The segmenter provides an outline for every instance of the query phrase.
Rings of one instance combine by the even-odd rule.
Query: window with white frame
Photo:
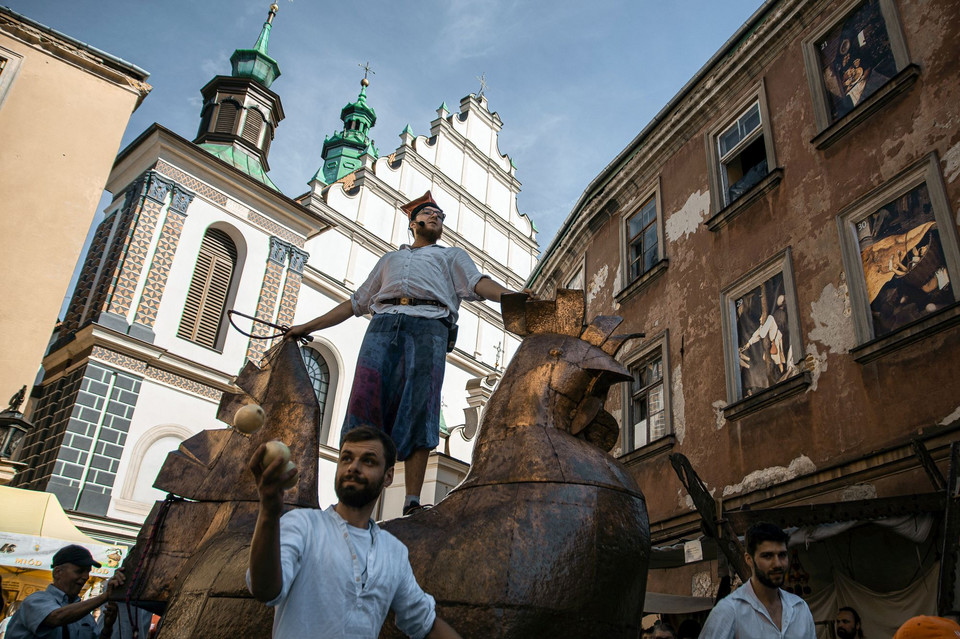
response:
[[[717,135],[716,144],[721,193],[723,206],[731,204],[762,179],[769,171],[762,125],[762,119],[759,101],[756,101],[737,117],[735,121]]]
[[[846,209],[839,216],[844,262],[855,312],[855,326],[859,343],[892,335],[905,326],[921,320],[960,300],[957,282],[960,277],[960,254],[956,230],[949,201],[944,187],[936,154],[931,154]]]
[[[0,105],[1,107],[23,60],[21,55],[13,51],[0,47]]]
[[[317,400],[319,405],[319,421],[322,425],[330,384],[330,372],[328,364],[320,353],[312,348],[303,346],[301,350],[302,357]]]
[[[756,394],[800,374],[801,347],[797,306],[791,266],[791,252],[789,248],[721,291],[723,333],[727,378],[728,401],[732,403]]]
[[[627,218],[625,222],[627,258],[628,262],[628,280],[632,282],[648,272],[659,260],[659,239],[657,198],[654,194],[642,204],[639,209]]]
[[[669,412],[669,395],[666,383],[665,338],[656,341],[653,349],[648,349],[626,365],[632,376],[628,394],[626,398],[624,429],[622,436],[622,449],[625,454],[669,435],[671,431]]]

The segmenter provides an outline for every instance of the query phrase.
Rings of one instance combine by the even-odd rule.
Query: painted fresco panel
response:
[[[822,79],[826,90],[828,111],[833,121],[841,118],[887,82],[897,71],[886,23],[880,9],[879,0],[867,0],[844,18],[821,39],[815,45]]]
[[[938,228],[926,183],[922,183],[908,192],[885,205],[856,224],[858,242],[875,336],[880,337],[953,302],[954,296]]]
[[[793,345],[790,340],[789,319],[786,302],[787,294],[785,289],[783,272],[779,272],[735,300],[736,324],[739,357],[738,364],[741,386],[741,397],[747,397],[785,380],[798,372],[794,362]]]

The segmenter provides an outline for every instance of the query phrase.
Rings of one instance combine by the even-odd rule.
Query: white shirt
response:
[[[480,279],[487,276],[481,274],[467,252],[459,247],[444,247],[434,244],[416,248],[404,244],[396,251],[389,252],[382,256],[366,280],[351,297],[354,315],[358,316],[368,313],[399,313],[428,318],[443,318],[449,314],[456,323],[461,300],[480,300],[474,289]],[[429,305],[403,306],[380,304],[378,300],[402,297],[433,300],[444,304],[446,309]]]
[[[782,607],[781,620],[781,629],[777,628],[765,607],[756,596],[750,580],[718,603],[711,612],[700,634],[698,639],[816,639],[814,620],[808,606],[799,596],[779,590]]]
[[[412,638],[421,639],[432,629],[436,616],[434,599],[419,588],[410,566],[407,548],[396,537],[380,529],[371,519],[369,533],[372,539],[365,566],[361,565],[351,542],[347,524],[331,506],[325,510],[297,509],[282,515],[280,522],[280,544],[283,585],[278,597],[266,605],[275,606],[273,639],[301,639],[307,635],[328,639],[373,639],[377,637],[390,609],[395,610],[397,627]],[[366,587],[361,584],[365,567],[367,572]],[[250,587],[249,569],[246,584]]]

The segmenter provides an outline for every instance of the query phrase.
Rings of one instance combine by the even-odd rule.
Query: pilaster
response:
[[[277,301],[283,277],[283,272],[287,257],[293,245],[274,236],[270,236],[270,248],[255,317],[259,320],[272,322],[276,311]],[[246,358],[258,364],[268,347],[268,340],[256,339],[270,334],[274,330],[259,322],[254,322],[250,333],[254,336],[249,340]]]

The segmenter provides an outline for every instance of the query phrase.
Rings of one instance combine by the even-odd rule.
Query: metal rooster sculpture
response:
[[[634,637],[639,634],[650,545],[644,497],[626,469],[607,453],[617,440],[618,424],[602,407],[609,387],[631,376],[612,356],[630,335],[612,335],[621,318],[599,317],[585,327],[582,291],[560,290],[555,301],[527,301],[524,295],[503,296],[502,309],[507,329],[525,338],[485,409],[468,475],[438,506],[418,514],[382,524],[407,545],[419,584],[436,598],[440,614],[467,639],[569,639]],[[249,363],[236,382],[246,392],[224,395],[217,418],[229,423],[242,404],[260,402],[267,415],[265,427],[249,438],[230,429],[203,431],[169,455],[154,486],[180,497],[157,503],[125,565],[131,601],[164,615],[159,637],[251,638],[271,635],[272,613],[248,595],[244,582],[248,548],[257,514],[257,493],[245,462],[260,443],[276,438],[288,442],[301,472],[298,486],[284,496],[289,507],[317,508],[318,408],[296,344],[288,341],[272,349],[262,370]],[[381,635],[384,639],[402,636],[388,623]]]
[[[468,639],[538,639],[631,638],[639,636],[650,546],[647,514],[642,493],[630,475],[607,451],[615,445],[619,430],[617,423],[602,407],[610,385],[632,378],[613,356],[629,335],[611,335],[622,319],[600,316],[584,328],[583,291],[559,290],[556,301],[525,301],[525,295],[505,296],[501,307],[507,330],[525,337],[485,409],[467,478],[434,508],[382,525],[407,545],[418,583],[437,600],[439,614]],[[403,636],[390,626],[380,634],[383,639]]]

